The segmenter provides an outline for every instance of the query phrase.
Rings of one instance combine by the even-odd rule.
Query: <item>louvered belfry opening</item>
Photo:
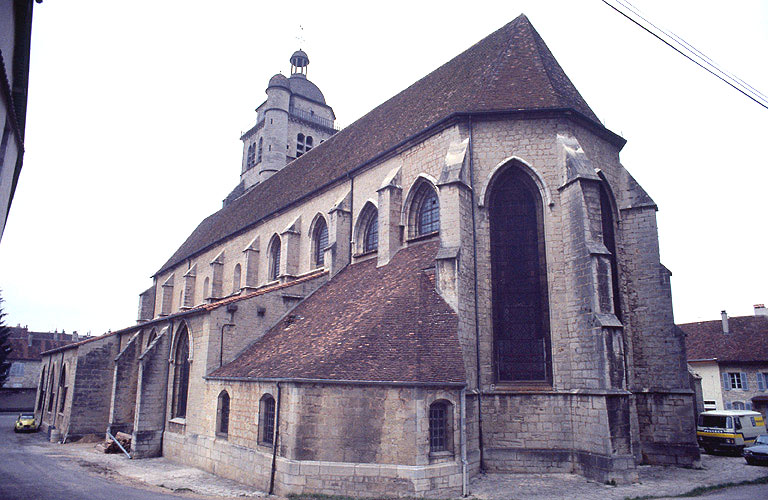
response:
[[[500,382],[551,382],[550,332],[545,250],[541,196],[535,183],[519,168],[513,166],[502,172],[493,185],[489,205],[492,272],[492,306],[496,379]]]

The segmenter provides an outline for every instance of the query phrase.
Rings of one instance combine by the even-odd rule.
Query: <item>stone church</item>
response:
[[[206,218],[155,274],[152,286],[141,294],[137,325],[47,352],[35,408],[44,425],[64,441],[107,430],[131,433],[133,458],[161,455],[280,494],[311,492],[358,495],[457,495],[468,492],[468,480],[480,472],[572,472],[600,481],[633,481],[639,464],[695,465],[699,459],[683,338],[673,323],[669,270],[660,264],[655,203],[618,161],[625,139],[606,129],[575,88],[526,17],[522,15],[340,131],[334,125],[335,115],[319,88],[308,79],[309,55],[299,50],[290,58],[291,76],[275,75],[269,82],[253,128],[244,133],[240,181],[219,211]]]

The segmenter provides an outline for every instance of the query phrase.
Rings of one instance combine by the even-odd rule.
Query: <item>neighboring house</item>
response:
[[[240,184],[227,198],[222,209],[205,219],[155,274],[153,286],[140,295],[139,323],[107,335],[46,352],[47,374],[36,409],[44,427],[56,426],[63,439],[107,430],[131,433],[133,458],[161,455],[281,494],[315,492],[349,495],[461,495],[478,472],[574,472],[601,481],[633,481],[640,463],[695,466],[699,460],[693,415],[694,395],[686,368],[683,336],[673,323],[669,272],[660,264],[655,203],[618,161],[625,140],[605,128],[575,88],[526,17],[522,15],[340,131],[333,129],[333,112],[318,88],[307,79],[308,56],[300,50],[291,56],[291,77],[273,76],[253,128],[244,134]]]
[[[23,162],[29,69],[30,46],[33,0],[5,0],[0,3],[0,128],[2,132],[0,136],[0,240],[3,233]]]
[[[77,333],[69,334],[54,332],[32,332],[26,327],[16,326],[18,327],[9,327],[11,332],[8,338],[11,349],[8,359],[11,364],[8,378],[0,390],[0,410],[32,410],[35,405],[35,397],[41,377],[42,352],[66,345],[77,340]]]
[[[754,305],[754,316],[730,317],[723,310],[721,314],[721,320],[698,322],[678,325],[685,334],[689,366],[702,380],[702,390],[705,409],[753,409],[768,417],[768,311],[763,304]]]

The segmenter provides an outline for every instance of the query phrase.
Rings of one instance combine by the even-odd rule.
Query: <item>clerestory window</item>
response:
[[[328,228],[325,220],[320,216],[317,221],[316,226],[313,232],[312,243],[313,241],[313,260],[316,267],[320,267],[324,265],[324,259],[325,249],[328,245]]]

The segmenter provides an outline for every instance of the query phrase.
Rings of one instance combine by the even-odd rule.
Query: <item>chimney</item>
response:
[[[722,324],[722,330],[724,334],[728,334],[729,332],[729,321],[727,313],[725,310],[721,310]]]
[[[28,346],[31,347],[33,343],[33,336],[31,332],[29,333],[28,334]]]
[[[78,342],[79,338],[78,333],[77,331],[73,331],[72,336],[72,342]]]
[[[754,315],[757,316],[768,316],[768,310],[764,304],[754,304]]]

